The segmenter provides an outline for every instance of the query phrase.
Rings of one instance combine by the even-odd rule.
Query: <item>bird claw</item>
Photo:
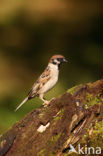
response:
[[[51,99],[50,102],[54,100],[55,98],[55,97]]]
[[[47,107],[50,102],[51,101],[45,101],[43,104],[44,107]]]
[[[47,107],[51,101],[55,99],[56,98],[53,98],[49,101],[45,101],[43,104],[44,107]]]

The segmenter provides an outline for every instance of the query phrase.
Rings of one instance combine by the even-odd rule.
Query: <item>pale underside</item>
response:
[[[32,98],[36,96],[40,96],[38,95],[43,94],[50,90],[53,86],[54,87],[58,80],[58,77],[59,71],[57,66],[50,63],[49,64],[45,70],[42,74],[34,84],[31,90],[28,95],[28,98]]]

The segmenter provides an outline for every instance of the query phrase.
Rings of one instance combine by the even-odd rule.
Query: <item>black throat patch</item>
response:
[[[53,61],[52,64],[57,65],[57,63]]]

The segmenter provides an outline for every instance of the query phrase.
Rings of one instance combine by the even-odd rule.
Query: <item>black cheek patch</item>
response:
[[[52,64],[56,65],[57,63],[53,61]]]

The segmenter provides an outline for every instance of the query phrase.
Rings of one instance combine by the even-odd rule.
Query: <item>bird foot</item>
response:
[[[50,102],[55,99],[55,97],[51,99]]]
[[[48,100],[44,101],[43,106],[46,107],[47,107],[50,102],[51,101],[46,101]]]
[[[56,98],[52,98],[52,99],[48,101],[46,100],[44,101],[43,106],[46,107],[48,106],[51,101],[55,99]]]

